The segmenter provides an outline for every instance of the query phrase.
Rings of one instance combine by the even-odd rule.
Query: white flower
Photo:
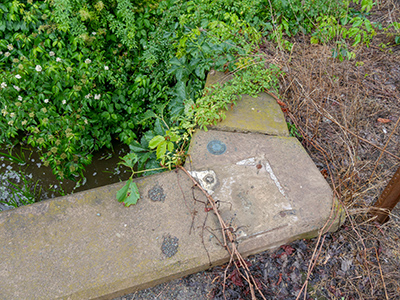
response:
[[[18,86],[14,85],[13,84],[14,89],[17,89],[15,90],[20,91],[21,90]]]
[[[1,83],[1,88],[3,88],[3,89],[7,87],[7,84],[4,82]]]
[[[22,101],[23,97],[22,99],[22,96],[18,96],[18,100],[21,101]]]
[[[57,57],[56,60],[56,62],[61,62],[62,61],[61,58]]]
[[[64,99],[62,102],[63,105],[65,105],[67,101]]]
[[[49,101],[49,99],[45,99],[44,102],[44,103],[48,103]]]
[[[11,51],[14,49],[12,44],[8,44],[7,47],[8,50]]]
[[[86,118],[84,121],[85,124],[88,124],[88,120]]]
[[[16,76],[15,74],[15,78],[20,79],[22,78],[21,75],[17,74]]]
[[[92,35],[96,35],[96,32],[92,32]]]
[[[40,65],[36,65],[36,67],[35,68],[37,72],[41,72],[42,71],[42,67]]]
[[[0,51],[0,55],[4,54],[2,53],[4,52]]]
[[[99,100],[101,96],[101,94],[95,94],[94,97],[94,99]]]
[[[27,124],[27,120],[23,120],[21,123],[22,126],[23,124],[23,126]]]
[[[8,122],[9,123],[7,124],[12,126],[14,122],[15,121],[11,120]]]
[[[52,51],[50,51],[49,54],[49,56],[55,56],[55,53]]]
[[[92,95],[90,93],[86,95],[85,98],[88,99],[92,97]]]
[[[9,52],[5,52],[4,56],[5,54],[5,57],[9,57],[11,54]]]
[[[90,59],[86,59],[85,62],[86,64],[90,64],[92,61]]]
[[[12,118],[16,117],[15,116],[15,113],[11,113],[10,116]]]

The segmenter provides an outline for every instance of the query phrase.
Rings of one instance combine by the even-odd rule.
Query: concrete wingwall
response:
[[[125,183],[113,184],[0,213],[0,299],[109,299],[227,262],[230,258],[222,244],[222,237],[216,215],[205,207],[207,199],[182,171],[174,170],[167,172],[136,179],[141,195],[137,205],[126,208],[116,200],[116,193]],[[289,136],[284,116],[273,97],[263,92],[256,98],[245,96],[241,102],[227,113],[227,119],[206,131],[196,131],[189,147],[190,159],[185,166],[198,181],[219,203],[220,213],[235,231],[239,250],[245,256],[273,248],[300,238],[310,238],[318,235],[322,228],[333,232],[340,226],[344,215],[329,186],[297,139]],[[208,77],[207,84],[220,80],[226,75],[213,71]]]

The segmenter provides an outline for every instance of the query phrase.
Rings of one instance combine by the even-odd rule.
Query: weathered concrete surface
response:
[[[266,93],[261,93],[256,97],[252,97],[248,95],[242,95],[242,99],[234,106],[226,112],[226,119],[218,123],[217,125],[208,127],[217,130],[237,132],[246,132],[261,133],[270,135],[285,136],[289,136],[287,125],[283,114],[280,107],[274,98]],[[231,75],[212,70],[207,76],[206,87],[219,83],[223,84],[231,79]]]
[[[223,131],[260,133],[279,136],[289,136],[287,125],[283,114],[280,107],[272,96],[265,93],[261,93],[256,97],[252,97],[248,95],[242,95],[242,99],[234,106],[226,112],[226,119],[211,127],[210,128]]]
[[[227,253],[217,242],[222,239],[218,230],[207,231],[203,226],[206,215],[204,208],[205,197],[198,192],[183,173],[174,171],[137,180],[142,197],[136,206],[125,208],[115,200],[115,194],[122,184],[108,186],[24,207],[17,210],[0,213],[0,281],[1,299],[31,299],[32,295],[37,299],[108,299],[210,267],[207,252],[213,265],[220,264],[228,259]],[[243,134],[218,131],[196,133],[191,148],[192,163],[187,165],[193,171],[215,171],[216,181],[206,178],[215,199],[219,200],[223,217],[236,228],[240,251],[245,255],[251,254],[286,243],[300,237],[316,235],[329,216],[332,204],[332,194],[328,186],[296,139],[284,137],[272,137],[256,134]],[[209,149],[218,153],[218,147],[208,148],[210,141],[218,140],[225,145],[225,152],[217,155],[209,153]],[[219,227],[214,214],[208,212],[206,227],[215,229]],[[336,229],[338,225],[337,219],[331,229]]]
[[[193,201],[192,184],[182,173],[170,172],[144,178],[138,181],[142,197],[135,207],[125,208],[115,200],[115,193],[123,184],[116,184],[20,208],[16,210],[0,213],[0,299],[109,299],[157,284],[163,281],[182,276],[208,267],[209,261],[200,237],[205,216],[204,205]],[[204,232],[204,241],[213,262],[219,264],[226,255],[224,250],[216,244],[216,238],[211,238],[210,233]],[[196,198],[206,200],[197,191]],[[207,220],[212,221],[211,213]]]
[[[220,208],[223,218],[232,222],[233,226],[240,229],[236,233],[240,245],[239,249],[247,255],[290,242],[297,238],[314,237],[324,225],[328,219],[333,218],[327,228],[331,231],[336,230],[343,217],[342,212],[338,211],[339,216],[331,215],[331,207],[339,207],[330,188],[301,145],[296,138],[288,137],[275,137],[256,134],[243,134],[210,130],[206,132],[199,131],[194,135],[189,152],[193,161],[187,165],[203,175],[197,177],[207,177],[204,181],[213,183],[207,187],[215,199],[220,200]],[[216,175],[211,177],[210,171]]]

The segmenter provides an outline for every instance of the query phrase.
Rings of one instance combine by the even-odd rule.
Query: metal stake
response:
[[[382,224],[389,220],[389,214],[396,205],[400,200],[400,166],[394,175],[371,210],[372,214],[377,216],[377,221]]]

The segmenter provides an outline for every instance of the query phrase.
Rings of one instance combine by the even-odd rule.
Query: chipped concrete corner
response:
[[[230,258],[220,243],[222,237],[219,231],[203,233],[202,228],[218,228],[219,224],[215,215],[206,208],[207,199],[181,171],[172,171],[135,180],[142,196],[137,205],[126,208],[115,200],[115,194],[125,183],[111,185],[55,199],[0,213],[0,281],[1,299],[31,299],[34,294],[36,299],[109,299],[208,268],[225,262]],[[206,132],[200,131],[195,133],[190,146],[191,163],[187,163],[186,167],[203,188],[217,200],[222,217],[236,230],[239,251],[245,256],[276,247],[299,238],[311,238],[323,232],[336,230],[344,220],[344,213],[330,188],[297,139],[289,136],[285,120],[278,104],[265,93],[256,98],[245,97],[234,110],[228,112],[226,120]],[[207,77],[207,85],[230,79],[223,74],[214,72]]]

